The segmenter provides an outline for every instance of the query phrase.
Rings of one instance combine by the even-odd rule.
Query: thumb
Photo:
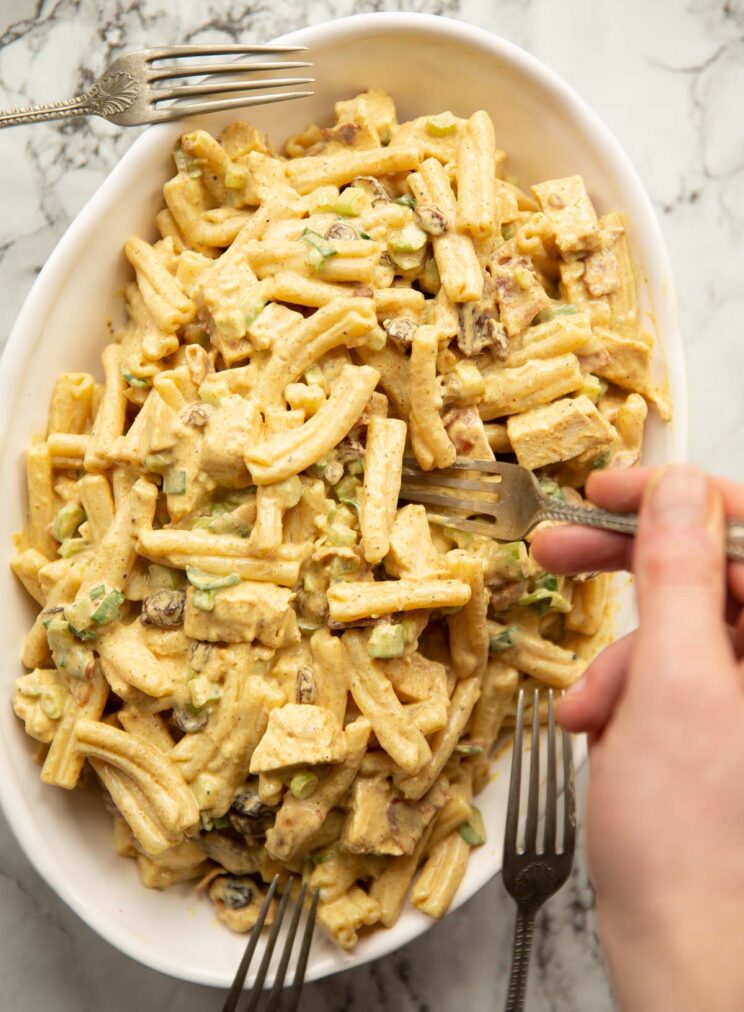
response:
[[[714,666],[730,666],[732,654],[724,619],[726,585],[725,530],[722,501],[712,482],[697,467],[677,466],[660,472],[647,490],[641,510],[634,550],[634,570],[636,578],[640,624],[636,670],[654,671],[654,677],[672,675],[677,683],[686,676],[694,676],[699,692],[700,678]]]

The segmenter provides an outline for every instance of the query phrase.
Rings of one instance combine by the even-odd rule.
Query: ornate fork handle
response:
[[[79,116],[97,115],[103,117],[108,117],[126,110],[136,101],[138,93],[137,81],[132,75],[124,71],[109,70],[90,89],[81,95],[69,100],[21,109],[0,112],[0,128],[43,121],[69,118]]]
[[[88,115],[94,112],[90,105],[89,92],[70,100],[52,103],[20,109],[16,109],[0,113],[0,127],[4,127]]]
[[[515,929],[511,972],[505,1008],[505,1012],[522,1012],[524,1006],[536,910],[533,906],[518,906]]]
[[[633,535],[637,530],[638,518],[637,513],[617,513],[598,508],[587,508],[575,504],[563,503],[553,500],[545,501],[543,496],[543,506],[539,519],[546,520],[566,521],[584,526],[619,532],[624,534]],[[730,520],[727,526],[726,551],[730,560],[744,561],[744,520]]]

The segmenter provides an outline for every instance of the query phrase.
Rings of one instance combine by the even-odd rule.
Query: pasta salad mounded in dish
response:
[[[152,243],[133,235],[123,250],[135,273],[124,293],[128,319],[103,349],[103,383],[85,372],[60,375],[52,392],[46,436],[33,440],[27,456],[28,524],[17,538],[13,570],[41,609],[26,641],[12,705],[38,747],[42,781],[66,789],[97,779],[112,815],[116,852],[136,860],[143,885],[159,889],[190,880],[210,898],[220,919],[236,932],[250,930],[273,875],[319,890],[318,922],[342,948],[352,948],[363,928],[394,925],[409,893],[414,906],[434,918],[444,915],[486,830],[473,798],[485,787],[498,735],[513,719],[518,688],[540,683],[562,690],[578,678],[602,634],[608,591],[606,575],[570,580],[541,570],[527,542],[502,543],[453,529],[398,501],[404,454],[426,469],[446,467],[458,457],[514,459],[536,472],[546,493],[578,503],[589,470],[637,462],[650,403],[668,418],[668,398],[650,381],[651,338],[641,329],[625,223],[618,212],[598,217],[580,175],[542,182],[523,192],[507,175],[490,116],[479,110],[465,120],[447,112],[398,123],[392,98],[375,89],[336,104],[333,128],[310,127],[289,140],[281,156],[253,126],[232,122],[218,141],[202,129],[182,136]]]

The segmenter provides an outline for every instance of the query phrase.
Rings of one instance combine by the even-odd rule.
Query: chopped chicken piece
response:
[[[268,772],[295,765],[313,765],[321,763],[337,763],[345,760],[348,752],[346,738],[338,722],[330,712],[319,706],[291,703],[271,711],[267,728],[252,756],[250,766],[250,773]]]
[[[602,237],[596,213],[586,190],[583,179],[579,174],[568,177],[546,181],[533,186],[532,190],[540,203],[542,209],[550,220],[555,232],[556,243],[564,255],[573,255],[594,252],[601,247]]]
[[[521,414],[510,417],[507,422],[509,437],[520,464],[532,470],[543,466],[572,458],[587,450],[609,447],[617,436],[616,430],[600,413],[590,399],[583,395],[573,399],[566,398]]]
[[[538,278],[530,259],[517,253],[515,244],[512,240],[498,249],[490,264],[490,271],[495,285],[495,297],[499,307],[501,322],[509,337],[513,337],[529,326],[538,314],[549,307],[550,299]]]
[[[202,641],[231,643],[259,641],[269,647],[278,648],[296,629],[296,620],[290,605],[293,598],[292,591],[270,584],[243,580],[238,584],[215,591],[214,606],[211,611],[204,611],[194,606],[194,588],[188,589],[184,621],[184,631],[189,638]]]

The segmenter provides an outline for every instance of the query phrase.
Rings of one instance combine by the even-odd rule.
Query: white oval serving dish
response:
[[[3,661],[0,676],[0,800],[19,842],[44,879],[93,929],[129,956],[163,973],[202,984],[225,986],[231,981],[246,942],[216,922],[210,904],[196,897],[186,885],[163,894],[140,887],[135,863],[118,858],[113,851],[110,824],[98,797],[87,791],[66,792],[41,785],[31,746],[9,705],[24,633],[35,610],[8,570],[12,533],[23,526],[23,458],[32,433],[43,432],[52,384],[62,370],[99,371],[100,352],[106,340],[106,320],[115,313],[116,293],[129,275],[121,247],[131,232],[152,238],[154,217],[161,203],[161,185],[173,171],[171,152],[186,123],[150,128],[137,140],[68,229],[38,277],[10,336],[0,369],[0,464],[6,505],[0,518],[0,582]],[[446,109],[463,116],[483,107],[494,117],[498,145],[509,153],[509,171],[526,183],[581,172],[600,213],[618,208],[628,214],[632,247],[641,271],[641,292],[648,323],[661,337],[675,411],[674,423],[665,427],[654,414],[648,422],[645,460],[652,465],[684,457],[686,444],[686,385],[669,260],[655,215],[637,174],[613,135],[562,80],[527,52],[487,32],[450,19],[420,14],[371,14],[336,20],[294,33],[285,40],[307,46],[317,80],[314,98],[246,111],[243,115],[279,142],[311,121],[329,122],[334,101],[375,85],[388,90],[395,98],[401,119]],[[307,979],[319,978],[385,955],[427,930],[432,922],[409,905],[394,928],[365,936],[353,953],[342,953],[322,937],[315,937]],[[479,799],[489,834],[489,844],[475,851],[453,906],[460,906],[500,870],[509,756],[501,756],[495,778]],[[221,114],[191,122],[216,131],[238,114]],[[632,620],[627,608],[619,632]],[[579,741],[579,762],[585,758],[585,746]]]

